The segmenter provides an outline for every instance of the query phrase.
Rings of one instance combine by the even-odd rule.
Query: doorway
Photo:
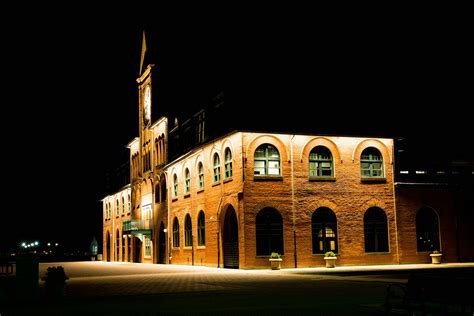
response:
[[[232,206],[229,206],[226,212],[223,225],[223,250],[224,264],[224,268],[228,268],[239,269],[239,256],[238,233],[238,226],[236,214]]]

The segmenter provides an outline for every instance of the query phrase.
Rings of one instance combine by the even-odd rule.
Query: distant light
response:
[[[457,171],[452,171],[452,174],[459,174],[461,172]]]
[[[421,170],[422,171],[418,170],[414,172],[417,174],[425,174],[428,172]]]
[[[34,244],[37,246],[39,243],[37,240]]]
[[[435,173],[440,174],[445,174],[445,171],[438,171]]]
[[[51,242],[50,244],[48,241],[47,246],[51,246]]]
[[[55,243],[55,246],[58,246],[58,243]]]
[[[22,247],[26,247],[26,243],[24,241],[21,245]]]
[[[409,174],[409,171],[405,170],[402,170],[401,172],[400,170],[400,174]]]

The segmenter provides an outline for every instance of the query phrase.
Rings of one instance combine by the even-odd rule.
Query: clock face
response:
[[[151,117],[151,95],[150,86],[148,86],[145,88],[144,99],[143,118],[145,126],[146,125],[148,125],[150,121]]]

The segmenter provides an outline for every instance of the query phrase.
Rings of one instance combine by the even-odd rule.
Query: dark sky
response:
[[[194,105],[205,102],[214,94],[223,89],[223,79],[217,70],[222,69],[223,53],[223,38],[205,23],[188,29],[184,27],[189,19],[178,15],[172,20],[156,22],[121,16],[103,20],[101,16],[75,17],[52,14],[30,20],[20,28],[10,25],[1,31],[4,56],[1,63],[4,101],[2,108],[2,125],[5,162],[3,167],[6,190],[1,222],[4,228],[0,230],[0,251],[11,247],[26,239],[56,240],[77,247],[88,247],[94,234],[100,242],[102,212],[99,200],[105,196],[105,172],[123,162],[127,155],[126,144],[138,134],[137,83],[143,32],[145,28],[148,44],[147,61],[155,63],[158,87],[154,94],[154,111],[163,112],[167,109]],[[156,15],[155,19],[166,16],[166,12]]]
[[[146,16],[134,13],[117,15],[101,13],[75,17],[54,14],[24,20],[20,26],[11,24],[2,27],[3,56],[1,65],[3,101],[4,183],[7,188],[2,213],[1,248],[6,248],[26,238],[52,239],[86,248],[94,236],[101,239],[101,200],[105,191],[105,170],[122,162],[127,152],[124,147],[138,133],[137,90],[142,31],[146,30],[149,51],[148,60],[156,65],[158,88],[153,95],[153,111],[180,110],[203,103],[223,88],[225,68],[227,104],[237,112],[290,127],[313,124],[319,130],[350,135],[409,136],[415,146],[435,151],[438,141],[456,137],[456,150],[464,154],[471,132],[467,107],[472,105],[470,77],[472,73],[472,52],[463,21],[433,21],[402,18],[369,20],[363,18],[323,20],[292,17],[291,21],[283,16],[258,18],[252,22],[243,15],[228,21],[223,13],[194,14],[175,11],[148,11]]]

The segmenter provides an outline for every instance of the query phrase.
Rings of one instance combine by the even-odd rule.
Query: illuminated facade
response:
[[[349,137],[272,133],[233,130],[211,136],[213,118],[222,106],[201,110],[183,123],[163,117],[152,120],[153,93],[152,82],[153,66],[149,65],[137,80],[139,88],[139,135],[127,145],[130,151],[130,184],[118,192],[103,198],[104,225],[103,234],[104,260],[153,263],[201,265],[235,268],[268,268],[270,252],[277,252],[283,255],[282,267],[303,267],[324,266],[324,253],[331,250],[337,254],[339,265],[368,264],[382,264],[429,261],[428,252],[442,249],[444,261],[460,261],[460,249],[464,249],[467,259],[472,255],[469,251],[472,240],[464,241],[453,219],[454,198],[451,191],[437,188],[412,186],[394,181],[394,140],[389,138]]]

